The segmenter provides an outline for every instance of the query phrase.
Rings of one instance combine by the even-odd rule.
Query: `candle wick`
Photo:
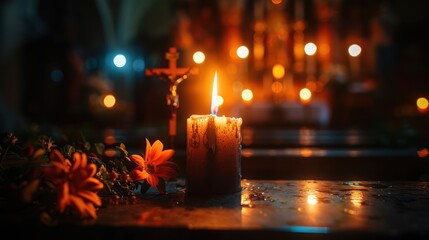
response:
[[[215,104],[215,105],[211,107],[211,115],[213,115],[217,116],[218,111],[218,107],[219,108],[217,104]]]

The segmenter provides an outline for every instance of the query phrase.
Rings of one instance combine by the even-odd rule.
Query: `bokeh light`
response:
[[[355,57],[359,56],[361,52],[361,48],[360,46],[356,44],[353,44],[349,46],[348,51],[349,55],[353,57]]]
[[[143,59],[139,58],[135,60],[134,59],[133,66],[134,71],[139,72],[143,72],[145,68],[145,63]]]
[[[107,108],[112,108],[116,103],[116,99],[113,95],[109,94],[105,96],[104,95],[103,102],[104,106]]]
[[[247,102],[251,101],[253,97],[253,92],[249,89],[244,89],[241,94],[243,100]]]
[[[314,43],[310,42],[308,43],[304,46],[304,50],[307,55],[311,56],[315,54],[317,50],[317,46]]]
[[[218,95],[217,98],[217,105],[218,107],[222,105],[224,102],[224,98],[223,97]]]
[[[200,64],[204,62],[205,60],[205,54],[202,52],[200,51],[198,51],[194,53],[193,56],[193,60],[195,63]]]
[[[305,103],[310,101],[312,96],[312,95],[311,91],[307,88],[302,88],[299,93],[299,94],[301,101]]]
[[[113,62],[116,67],[121,68],[125,66],[126,64],[126,58],[123,54],[119,54],[114,57]]]
[[[428,102],[427,98],[421,97],[417,99],[416,103],[418,111],[422,112],[426,112],[427,111],[429,106],[429,102]]]
[[[277,81],[276,81],[274,82],[273,82],[271,86],[272,92],[277,94],[279,93],[283,90],[283,86],[282,83],[281,83]]]
[[[281,64],[275,64],[272,69],[272,73],[274,77],[274,78],[279,79],[283,78],[285,74],[285,69],[283,65]]]
[[[248,57],[249,53],[249,49],[245,46],[241,46],[237,48],[237,55],[238,57],[243,59]]]

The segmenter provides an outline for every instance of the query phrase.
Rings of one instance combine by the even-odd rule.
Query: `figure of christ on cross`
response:
[[[167,105],[170,106],[169,132],[171,148],[174,148],[174,137],[176,136],[177,114],[177,110],[179,106],[179,97],[177,93],[177,88],[179,83],[188,78],[189,75],[194,75],[198,73],[198,69],[193,67],[189,68],[177,68],[177,59],[179,58],[179,54],[175,47],[170,47],[168,52],[165,54],[165,58],[169,61],[169,68],[158,68],[146,69],[145,73],[147,77],[148,76],[156,76],[163,80],[167,81],[169,85],[169,91],[167,94]]]

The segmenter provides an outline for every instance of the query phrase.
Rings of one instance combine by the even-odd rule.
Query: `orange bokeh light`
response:
[[[116,103],[116,99],[113,95],[109,94],[105,96],[104,95],[103,102],[104,106],[107,108],[112,108]]]

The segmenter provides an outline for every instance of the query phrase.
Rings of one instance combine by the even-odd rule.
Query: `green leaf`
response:
[[[125,144],[121,143],[117,148],[121,153],[122,156],[129,161],[131,160],[128,157],[128,150],[127,152]]]
[[[64,157],[69,158],[71,158],[72,153],[76,151],[76,150],[73,146],[66,144],[68,145],[64,145],[63,147]]]
[[[84,146],[83,146],[85,150],[85,151],[89,151],[91,148],[91,143],[87,141],[85,141],[84,144]]]
[[[99,156],[101,156],[102,155],[105,148],[105,145],[102,143],[95,143],[93,144],[95,153]]]

